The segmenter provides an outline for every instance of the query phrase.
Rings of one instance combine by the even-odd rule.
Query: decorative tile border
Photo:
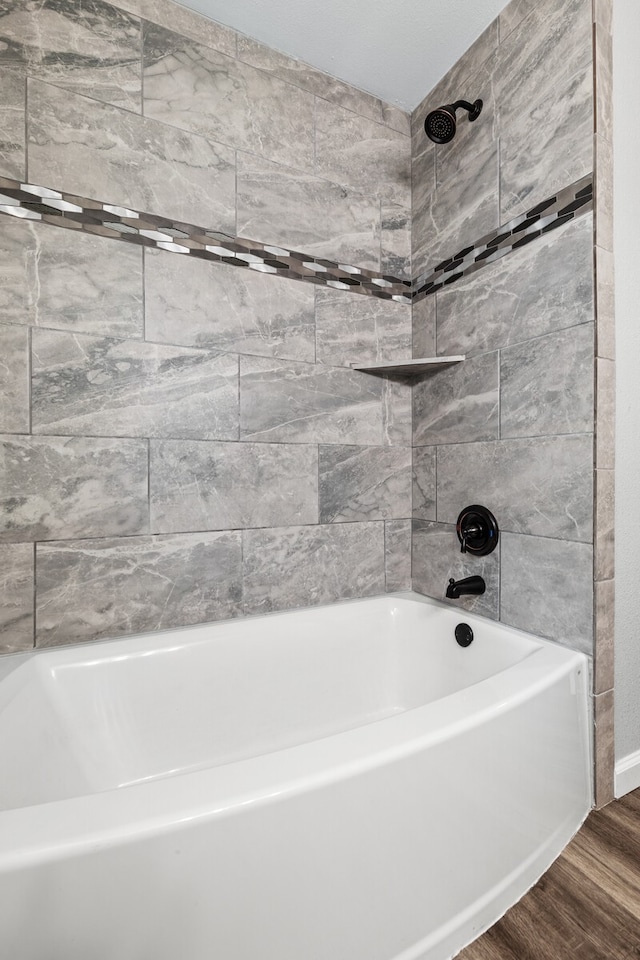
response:
[[[215,231],[114,205],[79,197],[44,187],[0,177],[0,212],[14,217],[50,223],[65,228],[117,239],[127,242],[287,277],[302,281],[409,304],[416,302],[465,277],[574,218],[593,209],[593,183],[590,175],[568,187],[441,263],[431,272],[412,282],[275,246],[237,237],[233,238]]]
[[[0,177],[0,213],[54,224],[63,227],[203,259],[220,262],[335,288],[353,291],[409,304],[411,300],[410,282],[295,251],[238,237],[232,238],[224,234],[195,225],[174,221],[122,207],[75,196],[51,189]]]
[[[593,209],[593,182],[590,174],[527,211],[436,266],[434,270],[417,278],[412,285],[412,300],[416,302],[495,261],[573,219]]]

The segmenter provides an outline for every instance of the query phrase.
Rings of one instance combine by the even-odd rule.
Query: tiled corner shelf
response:
[[[423,358],[417,358],[409,360],[384,363],[352,364],[352,368],[363,372],[395,374],[406,376],[415,376],[427,373],[432,373],[449,366],[461,362],[466,358],[463,354],[450,356]]]

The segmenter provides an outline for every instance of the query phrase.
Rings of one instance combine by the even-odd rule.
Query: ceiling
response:
[[[300,59],[357,87],[408,110],[412,110],[507,4],[508,0],[180,0],[184,5],[293,57]]]

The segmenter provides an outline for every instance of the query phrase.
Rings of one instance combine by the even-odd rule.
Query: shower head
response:
[[[426,134],[433,142],[441,144],[450,142],[454,138],[456,131],[456,110],[462,107],[468,111],[470,121],[474,121],[481,113],[483,101],[479,99],[472,104],[464,100],[460,100],[453,104],[448,104],[440,107],[428,114],[424,125]]]

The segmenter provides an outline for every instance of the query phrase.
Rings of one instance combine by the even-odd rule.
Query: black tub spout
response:
[[[457,581],[450,577],[446,592],[446,597],[450,599],[458,599],[464,595],[481,595],[485,593],[486,585],[483,577],[474,575]]]

